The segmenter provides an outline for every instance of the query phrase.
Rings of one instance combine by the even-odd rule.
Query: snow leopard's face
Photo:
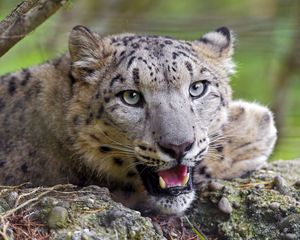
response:
[[[139,199],[138,202],[148,201],[157,209],[165,213],[179,213],[188,208],[194,197],[193,176],[194,167],[201,161],[208,150],[211,135],[220,128],[226,117],[226,109],[230,96],[230,89],[228,83],[228,74],[232,69],[230,58],[232,51],[232,44],[229,31],[225,27],[205,35],[199,40],[194,42],[180,41],[164,37],[129,35],[118,35],[102,39],[93,34],[83,27],[75,27],[71,33],[70,42],[70,50],[76,78],[83,80],[76,99],[73,104],[73,111],[83,114],[79,118],[85,119],[84,124],[76,124],[73,128],[73,133],[75,137],[75,148],[84,156],[86,164],[93,169],[112,178],[132,191],[140,191],[148,199]]]

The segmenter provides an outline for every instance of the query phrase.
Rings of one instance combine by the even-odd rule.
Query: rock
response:
[[[216,191],[220,190],[225,186],[215,181],[211,181],[213,182],[209,182],[208,186],[208,190],[212,191]]]
[[[59,185],[55,187],[55,195],[50,190],[54,188],[20,189],[17,191],[27,193],[27,198],[37,198],[38,195],[49,191],[49,194],[44,196],[26,207],[19,213],[28,216],[32,216],[27,220],[32,222],[32,232],[36,235],[30,235],[27,233],[17,239],[39,239],[36,233],[41,233],[40,238],[49,232],[49,239],[66,239],[70,240],[99,239],[155,239],[159,240],[165,238],[159,234],[150,219],[146,217],[142,217],[139,212],[126,208],[122,204],[114,202],[110,197],[110,193],[106,189],[95,186],[80,188],[70,185]],[[7,212],[10,208],[4,199],[10,194],[8,190],[5,196],[0,195],[0,209],[3,205],[3,212]],[[22,215],[17,219],[23,219]],[[9,229],[13,235],[15,232]],[[16,239],[12,235],[10,239]]]
[[[11,207],[6,199],[9,197],[7,197],[1,198],[0,196],[0,214],[3,213],[4,213],[10,209]]]
[[[298,239],[297,235],[295,234],[289,233],[285,233],[287,234],[282,234],[281,236],[283,240],[294,240]]]
[[[276,202],[273,202],[269,205],[270,209],[275,210],[279,208],[280,207],[280,203]]]
[[[9,204],[10,207],[13,207],[15,205],[18,195],[18,193],[14,191],[13,191],[9,193],[6,199],[8,204]]]
[[[47,224],[50,229],[62,228],[66,226],[68,218],[68,212],[65,208],[58,206],[57,206],[53,208],[50,213],[47,220]]]
[[[290,194],[288,185],[286,183],[284,179],[280,176],[276,176],[274,179],[273,184],[274,188],[279,192],[284,195],[288,195]]]
[[[219,209],[224,213],[229,214],[232,212],[232,207],[229,201],[226,197],[222,197],[218,204]]]
[[[54,231],[51,231],[51,239],[63,239],[67,236],[69,236],[73,239],[147,239],[165,239],[157,233],[150,219],[142,217],[139,212],[126,208],[122,205],[111,200],[109,193],[106,189],[102,189],[98,187],[94,186],[92,188],[88,187],[82,189],[83,194],[78,193],[78,199],[80,199],[80,204],[69,200],[70,207],[67,211],[71,212],[70,217],[73,221],[66,228]],[[74,229],[78,229],[75,232]]]
[[[0,188],[0,211],[2,215],[7,214],[14,206],[17,197],[15,193],[27,195],[19,200],[19,206],[29,200],[34,200],[4,219],[4,221],[24,224],[24,220],[32,222],[27,226],[31,226],[33,235],[28,232],[24,233],[17,239],[38,239],[48,234],[50,239],[84,240],[89,239],[166,239],[171,237],[175,239],[184,236],[188,239],[195,239],[196,235],[189,224],[185,222],[184,218],[172,216],[156,217],[151,216],[153,220],[112,200],[107,189],[96,186],[81,188],[70,185],[59,185],[52,188],[24,188],[16,189]],[[242,178],[235,179],[230,181],[220,180],[209,183],[203,183],[197,192],[197,198],[188,212],[184,214],[190,221],[194,227],[199,229],[210,239],[267,239],[271,240],[284,239],[291,240],[300,238],[300,213],[299,204],[300,189],[296,183],[299,179],[300,173],[300,160],[293,161],[279,161]],[[7,236],[11,239],[16,239],[16,227],[11,223],[8,227]],[[0,225],[0,232],[4,227]],[[38,237],[37,233],[43,233]]]
[[[300,188],[300,180],[297,180],[294,185],[296,188]]]
[[[263,169],[257,170],[244,179],[236,179],[229,181],[224,181],[218,180],[218,182],[226,187],[226,194],[224,194],[224,188],[215,191],[211,191],[208,186],[202,186],[198,193],[198,197],[193,206],[187,215],[193,225],[197,227],[210,239],[231,239],[235,240],[244,239],[267,239],[272,240],[289,239],[300,239],[300,204],[299,199],[300,193],[300,189],[292,187],[299,178],[300,174],[300,159],[293,161],[277,161],[276,164],[270,164]],[[224,202],[220,204],[219,199],[221,199],[225,196],[235,209],[229,214],[220,211],[220,205],[225,205]],[[215,203],[218,203],[217,207]]]
[[[233,202],[232,204],[233,208],[237,209],[240,208],[240,204],[236,202]]]
[[[278,229],[282,232],[285,233],[289,233],[296,234],[299,240],[300,238],[300,214],[299,212],[297,213],[291,214],[287,216],[280,221],[278,225]]]

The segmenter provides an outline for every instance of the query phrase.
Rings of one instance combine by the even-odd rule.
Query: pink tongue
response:
[[[158,175],[163,178],[167,186],[167,187],[180,186],[183,181],[184,177],[188,174],[187,170],[188,170],[187,166],[181,165],[179,165],[170,169],[164,170],[158,172]]]

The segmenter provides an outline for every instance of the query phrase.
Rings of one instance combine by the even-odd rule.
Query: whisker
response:
[[[218,158],[222,158],[224,156],[217,153],[208,152],[205,157],[212,157],[213,156]]]
[[[133,155],[134,151],[133,149],[130,149],[122,147],[115,145],[107,144],[103,144],[100,146],[107,147],[114,149],[119,150],[123,152],[132,153]]]
[[[99,129],[99,133],[102,135],[108,140],[118,145],[122,146],[126,148],[132,149],[132,146],[122,143],[121,143],[118,141],[114,139],[113,139],[103,132],[101,128],[97,128],[98,131]]]

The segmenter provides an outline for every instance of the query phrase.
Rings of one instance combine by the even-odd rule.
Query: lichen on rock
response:
[[[108,190],[95,186],[91,186],[79,189],[75,186],[69,185],[62,185],[55,189],[51,188],[27,189],[18,189],[19,196],[25,193],[29,196],[32,192],[31,199],[37,198],[36,200],[29,204],[21,213],[15,212],[11,214],[7,215],[8,212],[4,212],[6,222],[10,222],[14,219],[14,215],[20,214],[29,216],[28,221],[36,222],[40,223],[33,232],[47,232],[50,239],[147,239],[164,239],[155,230],[150,219],[142,216],[139,212],[126,208],[122,204],[114,202],[110,197]],[[10,231],[9,239],[14,237],[14,235],[18,229],[14,229],[14,225],[9,225]],[[50,192],[47,195],[40,198],[37,196],[46,191]],[[7,208],[7,203],[4,203],[3,206]],[[1,197],[1,200],[6,199]]]
[[[268,165],[268,166],[253,173],[248,177],[241,179],[236,179],[229,181],[214,180],[219,184],[226,187],[211,190],[211,183],[202,185],[199,191],[199,198],[194,204],[192,209],[188,214],[193,223],[209,236],[226,239],[300,239],[300,209],[299,205],[300,193],[300,189],[296,187],[300,177],[300,160],[294,161],[279,161]],[[233,207],[229,215],[220,210],[219,201],[226,198]]]
[[[97,186],[92,186],[81,188],[71,185],[59,185],[47,188],[29,188],[25,186],[15,187],[0,186],[0,238],[7,239],[23,239],[25,233],[32,238],[45,237],[52,239],[68,239],[72,240],[89,239],[198,239],[185,219],[186,216],[192,224],[206,234],[208,239],[300,239],[300,186],[299,182],[300,174],[300,160],[294,161],[280,161],[270,164],[264,168],[256,171],[244,178],[239,178],[229,181],[215,180],[199,185],[198,198],[184,216],[151,216],[151,219],[112,200],[108,190]]]

